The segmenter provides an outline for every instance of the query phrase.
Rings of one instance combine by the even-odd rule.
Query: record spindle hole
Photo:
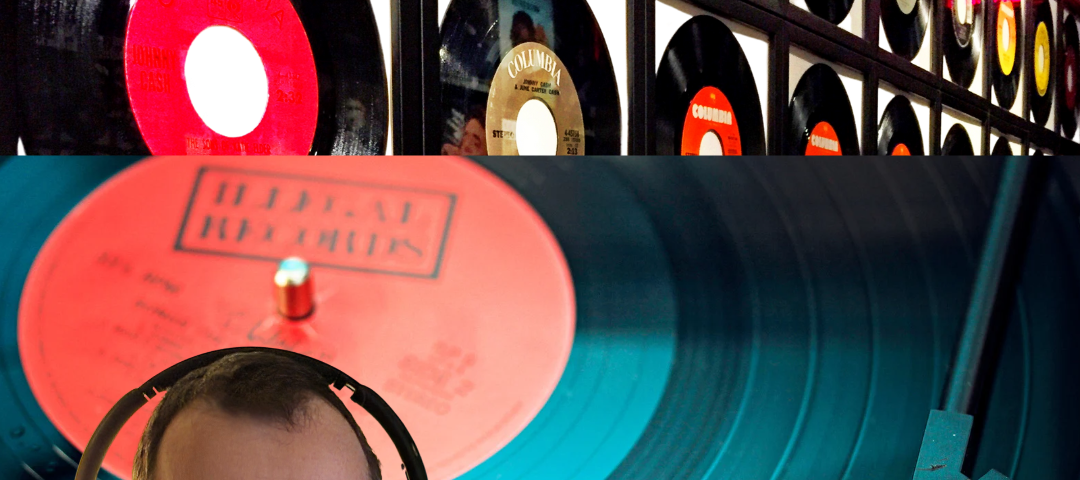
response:
[[[724,153],[722,141],[715,131],[709,130],[702,137],[699,149],[699,155],[708,156],[723,156]]]
[[[534,98],[525,102],[518,112],[516,123],[516,138],[518,153],[522,155],[540,155],[549,156],[556,155],[558,150],[558,133],[554,118],[548,106],[541,100]]]
[[[205,124],[215,132],[226,137],[236,138],[249,134],[261,123],[269,101],[269,83],[263,62],[251,41],[241,33],[230,27],[216,25],[208,27],[196,36],[189,49],[184,68],[186,83],[190,100],[196,112]]]

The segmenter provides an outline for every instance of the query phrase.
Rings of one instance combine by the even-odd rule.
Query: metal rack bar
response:
[[[441,41],[439,32],[437,0],[391,0],[392,65],[393,123],[394,153],[400,155],[438,154],[440,147],[438,143],[439,133],[438,126],[441,110],[440,63],[438,53]]]
[[[654,124],[655,106],[652,101],[656,75],[655,62],[655,0],[626,0],[627,10],[628,97],[629,105],[625,107],[628,111],[628,154],[633,155],[651,155],[656,153]]]

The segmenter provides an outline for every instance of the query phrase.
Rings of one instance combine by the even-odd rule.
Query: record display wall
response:
[[[768,153],[791,154],[809,131],[795,135],[789,128],[793,103],[790,94],[800,77],[789,73],[795,52],[802,51],[839,71],[851,69],[859,82],[847,91],[859,131],[859,147],[862,152],[876,152],[880,109],[894,97],[877,87],[886,83],[898,94],[923,100],[930,110],[929,119],[921,118],[918,126],[925,133],[927,154],[939,154],[949,121],[944,111],[951,108],[957,116],[972,120],[977,128],[972,139],[976,152],[991,152],[990,130],[998,131],[1024,146],[1033,145],[1058,153],[1080,152],[1074,129],[1068,127],[1077,117],[1057,113],[1063,111],[1066,52],[1062,19],[1080,5],[1052,0],[1023,0],[1003,6],[997,1],[969,0],[933,2],[906,0],[878,0],[789,2],[794,8],[777,7],[773,2],[750,0],[628,0],[628,40],[630,56],[630,154],[661,153],[658,144],[670,145],[668,120],[658,121],[665,107],[658,100],[670,98],[671,92],[657,92],[664,72],[657,70],[667,42],[678,26],[653,23],[672,19],[656,12],[669,8],[695,15],[708,15],[762,34],[768,46],[768,53],[747,58],[753,71],[767,66],[767,88],[758,87],[766,128]],[[1042,38],[1036,17],[1049,11],[1052,19],[1045,23],[1045,40],[1036,44],[1034,38]],[[1000,31],[1007,32],[1003,41],[1013,43],[999,56],[997,39]],[[842,11],[862,14],[860,28],[842,22],[852,19]],[[1015,98],[1006,108],[998,104],[998,91]],[[1012,60],[1008,75],[1001,75],[1001,59]],[[1011,17],[1004,19],[997,11],[1011,9]]]
[[[172,48],[135,38],[168,25],[149,6],[136,7],[126,19],[124,0],[96,3],[93,12],[62,8],[73,0],[50,0],[55,16],[33,16],[39,1],[19,0],[5,19],[32,27],[3,30],[16,41],[6,43],[0,55],[17,56],[18,73],[10,60],[0,74],[18,77],[0,89],[0,99],[17,97],[17,108],[6,108],[0,118],[0,147],[9,149],[12,116],[30,153],[230,153],[250,152],[379,153],[508,152],[517,148],[514,128],[488,127],[488,99],[505,111],[492,119],[516,126],[516,100],[502,100],[508,87],[545,88],[496,80],[495,70],[520,46],[521,33],[531,29],[529,44],[547,44],[574,87],[543,105],[559,120],[525,131],[556,138],[554,150],[566,154],[658,154],[658,133],[671,131],[674,113],[661,111],[682,88],[657,85],[670,37],[694,16],[711,16],[725,23],[743,50],[742,84],[752,79],[762,121],[750,136],[764,135],[765,153],[788,152],[802,140],[788,133],[792,90],[800,78],[788,76],[794,51],[806,52],[838,71],[850,68],[858,84],[848,89],[861,152],[876,151],[880,106],[889,103],[877,87],[886,82],[903,95],[924,99],[933,111],[919,126],[929,137],[927,153],[937,153],[944,134],[942,110],[949,107],[1025,144],[1063,153],[1080,150],[1073,127],[1079,110],[1067,82],[1077,73],[1073,29],[1073,3],[1053,0],[988,1],[866,0],[792,0],[792,9],[761,0],[627,0],[625,8],[583,0],[441,0],[394,0],[315,4],[290,0],[282,16],[305,41],[268,40],[252,32],[257,50],[283,42],[296,46],[284,50],[300,60],[276,60],[265,54],[271,66],[314,67],[295,78],[317,78],[317,90],[276,88],[262,124],[277,123],[277,132],[240,132],[273,141],[237,141],[207,133],[193,110],[181,115],[162,115],[161,98],[181,98],[158,90],[178,88],[178,72],[154,63],[153,52]],[[80,26],[88,21],[107,41],[92,40]],[[973,140],[980,151],[990,151],[991,138],[985,133]],[[656,14],[663,8],[682,12],[679,21]],[[195,129],[187,134],[171,131],[178,121]],[[747,55],[748,37],[761,46]],[[531,92],[519,104],[548,95]],[[484,148],[471,148],[480,133]],[[354,53],[380,51],[382,58]],[[121,54],[130,38],[132,55]],[[508,146],[490,152],[488,143]],[[59,70],[82,73],[55,76]]]

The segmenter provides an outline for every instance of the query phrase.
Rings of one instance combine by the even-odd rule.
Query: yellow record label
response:
[[[1006,76],[1011,75],[1015,64],[1016,52],[1016,38],[1017,34],[1015,13],[1013,3],[1009,1],[1002,1],[998,3],[998,11],[996,35],[999,64],[1001,71]]]
[[[542,138],[542,142],[551,141],[555,146],[555,155],[584,155],[585,142],[583,117],[575,86],[562,61],[547,46],[534,42],[525,42],[511,49],[504,57],[492,81],[488,97],[486,121],[488,155],[519,155],[518,139],[525,136],[536,135],[536,131],[519,131],[518,124],[522,107],[531,100],[538,100],[546,106],[554,121],[554,139]],[[535,118],[535,108],[529,108],[530,118]]]
[[[1051,65],[1051,61],[1050,57],[1051,51],[1048,30],[1045,23],[1039,23],[1037,27],[1034,50],[1034,71],[1037,89],[1039,96],[1045,96],[1047,93],[1050,75]]]

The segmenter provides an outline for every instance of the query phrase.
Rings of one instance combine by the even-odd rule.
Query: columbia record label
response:
[[[809,135],[805,152],[806,156],[834,156],[843,154],[835,128],[827,122],[820,122],[814,128]]]
[[[539,150],[527,153],[553,155],[585,155],[584,123],[574,82],[555,53],[541,43],[526,42],[512,48],[504,58],[492,82],[489,93],[486,123],[487,135],[487,152],[491,155],[516,155],[520,153],[521,139],[527,134],[545,134],[543,138],[534,140]],[[552,132],[538,131],[527,132],[522,129],[543,129],[546,114],[554,120],[556,142],[548,138]],[[547,109],[533,113],[522,110],[526,103],[538,99]],[[554,151],[546,147],[553,144]]]
[[[603,37],[586,0],[451,0],[441,27],[442,145],[436,153],[456,155],[520,154],[576,155],[593,154],[618,154],[621,150],[621,118],[617,84]]]
[[[693,99],[687,112],[683,127],[681,155],[741,155],[742,151],[738,125],[731,104],[721,91],[713,87],[704,87]]]

